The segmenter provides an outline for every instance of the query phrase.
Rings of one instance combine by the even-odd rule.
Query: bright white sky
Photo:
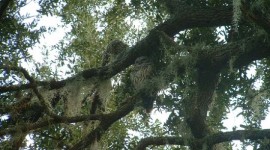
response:
[[[30,50],[31,55],[32,54],[35,61],[40,63],[44,63],[44,58],[42,55],[42,45],[51,46],[55,44],[65,36],[65,32],[70,30],[70,28],[66,27],[68,28],[57,28],[55,32],[51,34],[46,33],[45,35],[44,33],[44,38],[41,38],[41,44],[37,45]],[[243,124],[243,118],[240,116],[237,117],[237,114],[242,111],[241,110],[240,108],[235,110],[230,110],[228,115],[228,119],[224,120],[223,122],[224,124],[227,128],[228,129],[223,131],[232,131],[234,127],[235,128],[239,130],[240,129],[244,129],[240,127],[240,124]],[[39,26],[53,27],[57,27],[57,25],[61,25],[62,24],[60,18],[52,17],[44,17],[39,21]],[[36,4],[32,1],[31,3],[22,9],[21,10],[21,14],[31,14],[31,16],[37,14],[36,11],[38,7],[38,4]],[[167,119],[169,115],[170,114],[165,112],[161,113],[156,111],[153,111],[151,115],[151,116],[153,120],[157,119],[161,121],[161,122],[165,122]],[[270,115],[268,115],[265,120],[262,121],[262,127],[263,129],[270,128]],[[49,57],[52,61],[53,60],[58,56],[56,52],[51,51]],[[235,150],[240,149],[240,142],[236,141],[235,142]],[[28,68],[29,67],[35,67],[29,63],[25,63],[22,65]],[[249,73],[250,75],[254,74],[255,70],[251,69]],[[248,150],[252,150],[252,147],[249,147]],[[31,22],[31,18],[27,21]],[[62,68],[63,70],[66,68]],[[55,67],[57,66],[52,66]]]

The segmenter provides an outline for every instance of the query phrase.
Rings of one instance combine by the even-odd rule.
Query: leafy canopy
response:
[[[257,149],[265,149],[269,148],[270,129],[262,129],[262,121],[267,117],[269,108],[270,72],[269,66],[270,46],[269,40],[270,28],[270,2],[266,0],[251,1],[243,0],[201,0],[197,1],[189,0],[167,0],[163,1],[149,0],[86,0],[80,1],[66,0],[20,1],[2,0],[0,4],[0,58],[0,113],[1,117],[0,128],[0,149],[34,148],[39,149],[82,149],[91,147],[97,143],[99,149],[148,149],[233,149],[232,140],[242,140],[243,149],[250,145]],[[134,61],[141,56],[147,56],[153,62],[155,71],[145,82],[143,91],[137,91],[131,83],[130,74],[134,69]],[[102,64],[107,46],[114,40],[120,40],[129,46],[103,67]],[[224,122],[231,110],[240,110],[239,114],[243,119],[241,126],[232,129],[225,126]],[[46,37],[61,28],[65,28],[65,35],[60,41],[53,45],[40,45]],[[144,112],[141,106],[144,94],[155,95],[154,109],[151,115]],[[62,21],[56,27],[46,26],[40,26],[40,21],[47,17],[57,18]],[[37,6],[35,13],[31,14],[21,12],[28,6]],[[165,117],[158,112],[166,113],[168,117],[164,123],[153,119],[158,113],[158,118]],[[44,60],[34,60],[36,53],[42,53]],[[30,137],[30,141],[25,139]]]

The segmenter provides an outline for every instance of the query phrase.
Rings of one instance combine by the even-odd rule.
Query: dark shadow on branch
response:
[[[248,2],[244,1],[246,2],[242,2],[241,9],[245,17],[249,19],[254,22],[261,27],[269,34],[270,34],[270,18],[265,14],[263,14],[267,12],[268,11],[263,12],[262,10],[258,10],[258,8],[252,8],[254,9],[249,8],[251,7],[248,3]],[[261,5],[263,5],[262,3]]]

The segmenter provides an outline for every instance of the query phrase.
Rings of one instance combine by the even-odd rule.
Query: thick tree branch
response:
[[[230,25],[232,21],[232,8],[230,7],[219,7],[199,8],[189,7],[189,9],[184,9],[178,8],[182,10],[181,11],[177,11],[177,13],[170,19],[161,24],[152,30],[155,30],[162,31],[171,36],[171,37],[183,30],[186,29],[197,27],[208,27],[221,26]]]
[[[49,91],[51,89],[58,89],[65,86],[68,81],[71,81],[69,80],[56,81],[52,80],[53,81],[36,81],[36,84],[39,86],[45,87],[49,87]],[[0,86],[0,93],[2,93],[12,91],[17,91],[21,90],[28,89],[32,88],[32,86],[29,82],[28,84],[15,85],[5,86]]]
[[[234,67],[239,68],[246,66],[253,61],[258,60],[265,58],[269,58],[270,56],[270,43],[264,35],[256,35],[254,36],[248,37],[242,40],[235,42],[227,43],[229,44],[215,46],[202,49],[198,49],[192,50],[196,52],[195,53],[199,52],[200,54],[198,62],[198,63],[194,65],[198,68],[201,66],[205,66],[207,67],[211,66],[211,65],[217,69],[223,69],[229,65],[228,63],[231,58],[234,58]],[[183,70],[184,65],[185,67],[185,62],[183,61],[178,61],[179,65],[179,70]],[[191,49],[191,47],[184,46],[186,47],[181,46],[180,49]],[[182,56],[182,58],[184,57],[186,56]]]
[[[85,121],[96,120],[101,120],[101,118],[105,115],[100,114],[96,115],[97,114],[93,115],[87,115],[71,117],[67,117],[51,118],[50,119],[46,118],[43,119],[35,123],[27,123],[19,125],[14,127],[10,127],[2,130],[0,130],[0,137],[9,134],[13,134],[19,132],[27,132],[31,130],[34,130],[40,128],[45,127],[49,125],[61,123],[73,123]]]
[[[130,112],[132,111],[134,107],[136,102],[136,98],[134,97],[129,97],[125,104],[117,111],[104,116],[102,119],[98,127],[92,131],[81,140],[73,146],[70,150],[80,150],[85,148],[96,140],[97,137],[99,141],[101,137],[113,123],[125,116]]]
[[[179,12],[175,17],[168,20],[151,30],[149,35],[145,38],[132,47],[122,60],[117,60],[112,64],[99,70],[87,70],[83,72],[84,77],[89,78],[93,76],[97,76],[96,74],[101,76],[108,75],[112,76],[121,71],[133,63],[136,58],[140,56],[148,56],[156,52],[158,48],[160,42],[158,37],[160,37],[160,31],[164,32],[169,36],[173,36],[183,30],[195,27],[211,27],[231,24],[232,14],[232,9],[225,7],[221,7],[219,8],[212,8],[198,9],[200,8],[192,9],[188,9],[184,11]]]
[[[228,132],[220,133],[216,133],[209,136],[204,140],[207,141],[208,145],[213,145],[218,143],[231,141],[234,140],[251,140],[266,139],[270,139],[270,129],[264,129],[260,130],[240,130]]]
[[[196,144],[200,144],[207,143],[208,147],[210,147],[214,145],[219,143],[226,142],[234,140],[251,140],[266,139],[270,139],[270,129],[264,129],[262,130],[240,130],[228,132],[224,132],[212,134],[202,139],[187,139],[180,137],[150,137],[142,139],[141,140],[138,144],[136,149],[138,150],[142,150],[146,149],[147,146],[151,145],[155,146],[166,145],[175,145],[190,146]]]
[[[150,137],[142,139],[141,139],[136,148],[136,150],[145,150],[147,146],[153,145],[153,146],[170,145],[177,145],[188,146],[190,145],[188,140],[181,137]]]
[[[27,70],[21,67],[7,66],[1,66],[1,69],[9,70],[13,70],[16,71],[21,72],[24,76],[30,83],[32,89],[40,101],[43,106],[46,113],[51,116],[57,118],[61,118],[61,117],[57,115],[53,112],[51,108],[51,104],[45,99],[43,97],[39,92],[37,88],[37,85],[35,79],[32,77],[30,75]]]
[[[255,60],[259,60],[265,58],[269,58],[270,56],[270,45],[269,41],[267,41],[265,36],[263,35],[257,35],[255,36],[249,37],[240,41],[220,46],[213,47],[206,51],[211,52],[212,53],[207,56],[216,64],[217,67],[221,67],[225,65],[228,65],[228,61],[232,58],[234,58],[234,67],[239,68],[246,66],[250,63]]]
[[[215,70],[215,68],[210,67],[208,68],[207,66],[207,69],[201,68],[198,69],[198,77],[197,82],[198,88],[196,91],[197,95],[192,97],[191,99],[187,99],[187,101],[192,101],[190,102],[185,102],[189,105],[185,105],[186,113],[187,111],[186,119],[187,123],[189,126],[194,137],[197,138],[202,138],[206,136],[210,132],[206,123],[207,111],[209,110],[209,106],[212,102],[213,98],[213,95],[217,85],[219,72],[221,70]]]
[[[127,103],[125,103],[116,111],[109,114],[95,114],[79,116],[70,117],[60,116],[62,117],[49,118],[45,118],[35,123],[28,123],[19,125],[15,127],[11,127],[1,130],[0,131],[0,137],[9,134],[13,134],[19,132],[25,132],[36,129],[48,126],[49,125],[61,123],[73,123],[80,122],[84,121],[97,120],[101,121],[101,125],[105,127],[102,128],[103,131],[103,128],[109,126],[113,123],[121,118],[127,114],[131,111],[132,111],[136,102],[136,95],[132,96],[134,97],[130,97],[124,100]],[[100,129],[95,132],[100,132],[101,129]],[[88,140],[90,139],[85,139]]]

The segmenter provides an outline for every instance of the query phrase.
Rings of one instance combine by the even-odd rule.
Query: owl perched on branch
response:
[[[109,97],[111,89],[111,81],[110,79],[106,79],[101,81],[96,86],[92,96],[93,97],[92,102],[92,104],[90,110],[90,114],[94,114],[101,113],[105,111],[106,111],[106,103]],[[106,49],[103,53],[102,66],[104,66],[114,61],[119,55],[120,54],[128,48],[128,45],[119,40],[112,40],[108,45]],[[98,137],[95,137],[95,141],[92,142],[94,143],[91,143],[90,149],[98,149],[99,145],[97,141],[98,141]]]
[[[98,109],[102,109],[105,110],[105,104],[109,96],[111,89],[111,81],[110,79],[106,79],[99,82],[99,85],[96,85],[95,89],[92,96],[93,100],[92,104],[92,108],[90,109],[90,113],[93,114],[95,114]],[[111,62],[115,60],[117,56],[128,48],[128,45],[119,40],[112,40],[108,45],[106,49],[103,53],[102,67],[103,66],[104,66]]]
[[[145,81],[149,81],[153,76],[153,64],[149,59],[148,57],[144,56],[141,57],[137,58],[135,61],[134,67],[130,75],[130,78],[135,90],[139,92],[143,102],[143,106],[146,110],[147,113],[150,113],[153,108],[154,98],[155,100],[155,94],[156,94],[150,85],[146,83],[150,83]]]
[[[115,60],[118,55],[122,52],[126,50],[128,47],[128,45],[119,40],[114,40],[110,42],[107,47],[103,54],[102,66],[104,66],[109,63]]]

